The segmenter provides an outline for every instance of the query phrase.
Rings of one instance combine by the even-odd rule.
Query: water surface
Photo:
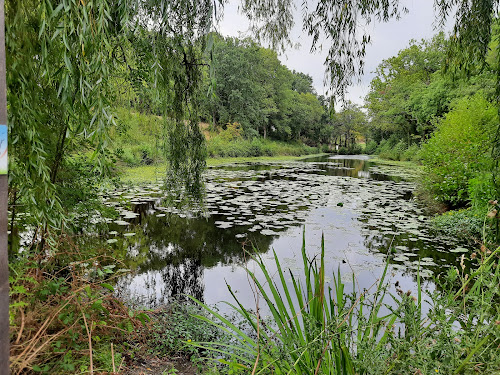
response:
[[[139,305],[151,308],[167,304],[172,299],[188,294],[211,304],[232,299],[225,284],[228,283],[247,307],[253,306],[254,302],[245,268],[255,269],[255,264],[248,259],[252,253],[261,254],[273,273],[274,269],[273,249],[277,254],[283,266],[300,275],[302,235],[305,236],[307,252],[312,257],[319,253],[322,233],[325,239],[327,275],[340,268],[344,281],[350,283],[354,273],[359,289],[371,288],[382,273],[386,260],[390,258],[390,282],[398,281],[404,290],[415,290],[417,269],[426,280],[455,264],[460,251],[467,251],[451,239],[438,238],[431,232],[425,209],[412,197],[415,186],[411,174],[405,169],[374,164],[365,156],[335,157],[326,156],[289,162],[230,164],[208,169],[206,176],[206,197],[204,206],[197,209],[166,206],[160,182],[144,186],[113,191],[105,198],[108,204],[120,210],[122,219],[110,224],[109,246],[123,255],[133,272],[118,281],[117,291],[120,296]],[[427,288],[432,289],[432,282],[427,282]]]

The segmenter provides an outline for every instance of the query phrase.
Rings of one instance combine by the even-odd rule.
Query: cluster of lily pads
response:
[[[105,204],[116,208],[120,216],[120,220],[114,220],[114,224],[125,227],[142,222],[142,218],[151,214],[168,222],[169,213],[187,218],[196,216],[213,217],[215,226],[221,230],[238,228],[235,238],[243,238],[251,232],[266,236],[276,236],[289,228],[302,224],[312,209],[326,207],[354,212],[361,224],[360,231],[366,237],[365,246],[373,251],[385,250],[391,253],[396,266],[414,269],[424,266],[441,266],[450,263],[450,252],[464,252],[468,250],[458,246],[453,239],[437,238],[433,234],[423,208],[411,197],[415,186],[411,179],[411,173],[401,168],[372,165],[368,168],[352,166],[336,161],[329,160],[318,162],[297,161],[284,163],[232,164],[210,169],[206,172],[206,194],[202,205],[188,207],[182,205],[180,200],[174,201],[174,205],[165,205],[168,193],[163,191],[161,181],[138,187],[117,189],[104,196]],[[122,234],[132,238],[134,232],[129,231]],[[370,179],[370,174],[378,175],[376,180]],[[116,238],[109,238],[108,243],[117,242]],[[113,230],[112,235],[116,236],[120,233]],[[430,276],[431,272],[424,274]]]

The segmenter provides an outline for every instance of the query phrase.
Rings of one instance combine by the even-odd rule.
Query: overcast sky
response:
[[[410,12],[403,16],[399,21],[393,20],[387,23],[380,23],[368,25],[368,30],[372,38],[372,43],[367,48],[365,63],[365,73],[360,84],[354,84],[349,90],[346,98],[358,104],[363,104],[363,98],[368,92],[370,82],[374,75],[373,72],[382,60],[396,55],[398,51],[408,46],[410,39],[428,39],[438,32],[435,26],[434,0],[402,0]],[[294,42],[300,43],[301,47],[297,49],[290,49],[284,54],[279,57],[283,64],[292,69],[306,73],[313,77],[314,85],[318,94],[323,94],[327,91],[323,84],[325,54],[310,54],[309,49],[312,41],[301,30],[301,21],[297,18],[295,27],[292,33],[295,38]],[[241,36],[248,35],[248,23],[245,17],[238,13],[238,2],[233,0],[225,7],[223,19],[219,27],[219,32],[225,36]],[[444,30],[449,32],[454,24],[449,21]]]

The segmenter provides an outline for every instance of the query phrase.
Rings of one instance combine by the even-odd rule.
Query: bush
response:
[[[430,139],[422,147],[421,156],[426,172],[423,182],[425,188],[432,192],[438,200],[452,206],[464,206],[469,200],[469,181],[482,173],[490,173],[493,163],[491,155],[491,149],[498,118],[496,107],[487,101],[482,94],[479,93],[470,98],[464,98],[457,102],[456,106],[437,124],[437,128]]]
[[[405,142],[401,140],[400,141],[392,146],[390,141],[386,142],[379,153],[379,157],[391,160],[400,160],[402,154],[403,154],[407,147]]]
[[[378,146],[377,142],[373,140],[370,140],[366,145],[364,151],[365,154],[370,154],[368,155],[375,153],[376,150]]]
[[[178,302],[174,300],[166,307],[155,313],[149,326],[145,327],[145,334],[147,338],[150,354],[166,356],[178,355],[188,352],[192,355],[194,351],[192,346],[186,343],[193,340],[218,342],[223,341],[223,331],[202,321],[194,316],[200,316],[207,317],[206,312],[197,305]]]
[[[432,220],[432,226],[439,233],[449,237],[455,238],[462,241],[469,242],[481,242],[483,239],[483,226],[485,222],[486,211],[469,208],[465,209],[448,211],[441,215],[435,216]]]
[[[357,155],[363,153],[363,150],[361,145],[357,144],[346,147],[340,147],[338,151],[338,154],[341,155]]]
[[[320,152],[323,153],[327,153],[331,152],[330,146],[327,144],[322,144],[320,147]]]
[[[417,162],[420,158],[420,147],[416,144],[414,144],[409,147],[400,154],[400,156],[399,160],[404,161],[412,161]]]
[[[469,180],[468,185],[468,193],[471,204],[473,208],[480,209],[487,209],[489,201],[495,199],[496,195],[496,191],[493,180],[493,177],[491,173],[480,173],[473,178]]]

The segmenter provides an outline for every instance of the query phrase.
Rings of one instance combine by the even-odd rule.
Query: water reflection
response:
[[[121,201],[123,217],[139,214],[128,220],[129,226],[114,224],[117,241],[111,245],[116,252],[121,252],[127,263],[136,272],[119,280],[117,288],[121,296],[151,307],[167,304],[171,298],[188,294],[210,303],[231,299],[225,285],[227,281],[239,296],[250,304],[253,299],[246,274],[240,266],[256,267],[244,249],[262,254],[273,270],[271,248],[275,250],[284,267],[299,275],[301,266],[300,251],[304,226],[308,253],[318,254],[321,235],[325,234],[328,274],[339,268],[349,281],[355,273],[360,288],[369,288],[381,273],[388,256],[391,260],[394,277],[407,289],[415,289],[415,270],[421,267],[421,276],[428,277],[455,262],[457,256],[446,251],[452,246],[457,246],[450,240],[437,240],[430,230],[425,212],[412,198],[413,183],[396,174],[381,173],[380,168],[364,157],[337,158],[323,157],[288,163],[230,165],[211,169],[207,173],[207,193],[205,206],[197,211],[187,211],[183,208],[163,207],[163,196],[158,186],[153,184],[139,189],[133,194],[128,191],[117,191],[110,195],[109,202]],[[132,232],[135,236],[125,237],[123,232]]]
[[[290,166],[296,165],[298,166],[304,163],[309,163],[309,167],[298,171],[305,173],[317,173],[322,175],[372,179],[382,181],[400,181],[403,179],[398,176],[393,176],[371,170],[373,163],[369,161],[369,157],[365,155],[356,155],[352,156],[325,156],[305,158],[299,163],[286,163]],[[284,178],[274,172],[283,169],[284,164],[279,162],[269,163],[254,163],[248,162],[215,167],[211,169],[230,171],[243,171],[266,172],[260,174],[256,179],[263,180],[276,178]],[[286,176],[287,179],[293,179],[295,176]],[[309,168],[312,166],[316,168]]]

